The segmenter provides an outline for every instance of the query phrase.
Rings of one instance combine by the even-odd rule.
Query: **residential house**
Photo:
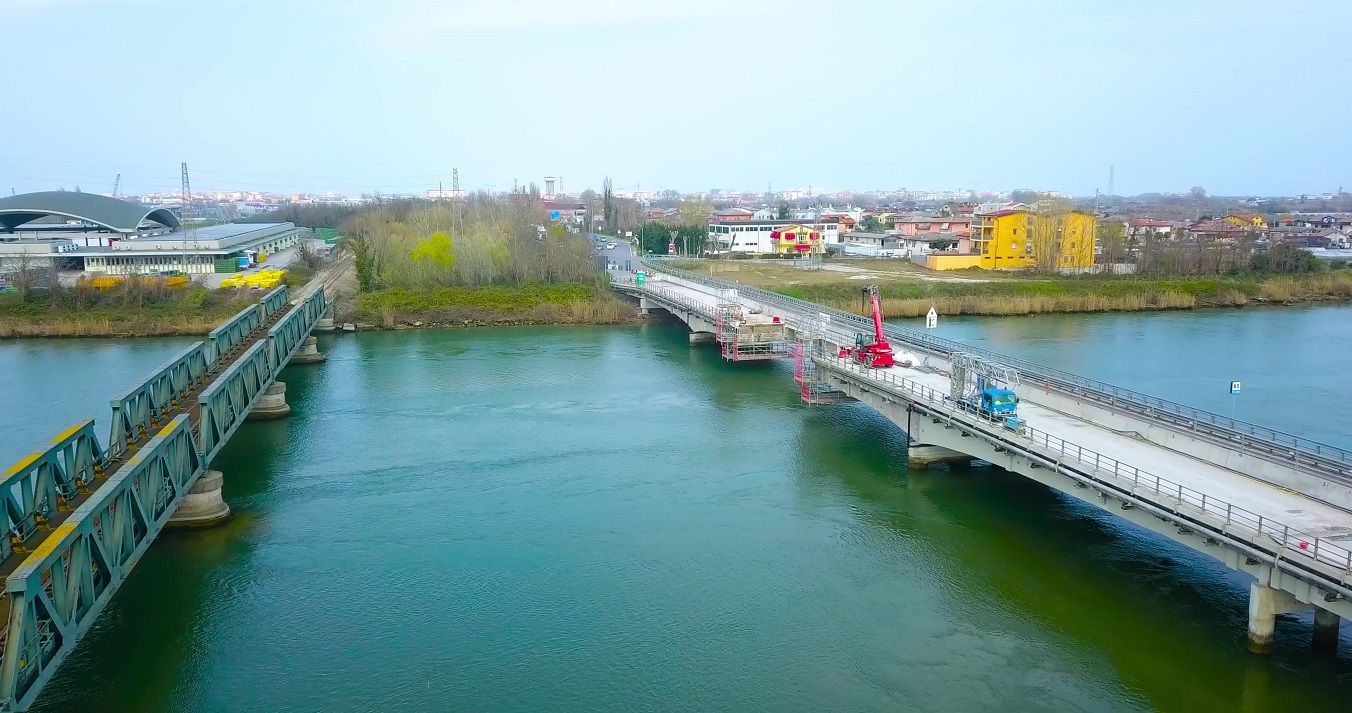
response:
[[[1139,243],[1150,237],[1168,239],[1173,231],[1173,224],[1167,221],[1145,218],[1130,218],[1125,221],[1125,234],[1130,243]]]
[[[1075,211],[1057,215],[1038,215],[1025,210],[1002,210],[981,215],[978,223],[974,223],[971,238],[972,252],[980,256],[979,266],[986,269],[1010,269],[1035,267],[1076,268],[1092,267],[1094,263],[1097,219],[1093,214]],[[1050,252],[1040,260],[1038,254],[1041,249]]]
[[[898,235],[907,236],[913,236],[940,233],[950,233],[963,236],[970,234],[972,217],[941,217],[922,215],[909,215],[894,220],[894,230]]]
[[[754,212],[745,208],[736,207],[727,209],[715,211],[713,217],[719,221],[724,223],[733,222],[745,222],[753,220]]]
[[[1268,222],[1261,215],[1255,214],[1229,214],[1221,217],[1219,220],[1250,230],[1262,230],[1268,228]]]
[[[1352,213],[1295,213],[1280,216],[1277,223],[1281,226],[1295,226],[1313,228],[1352,230]]]

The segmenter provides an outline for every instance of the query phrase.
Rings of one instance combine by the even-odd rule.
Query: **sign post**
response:
[[[1235,416],[1237,397],[1241,390],[1241,381],[1230,381],[1230,393],[1232,397],[1232,415],[1231,413],[1232,420]]]
[[[927,329],[933,329],[937,328],[938,318],[938,314],[934,307],[931,307],[926,316],[926,321],[925,325]]]

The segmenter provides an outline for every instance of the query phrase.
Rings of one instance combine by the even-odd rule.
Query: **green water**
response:
[[[725,365],[711,348],[691,348],[678,327],[374,332],[320,340],[328,362],[286,371],[290,419],[244,426],[217,461],[236,520],[215,531],[167,537],[155,545],[39,702],[40,711],[1128,711],[1338,711],[1352,699],[1352,625],[1346,625],[1338,659],[1311,654],[1309,615],[1281,619],[1275,656],[1260,659],[1244,651],[1247,580],[1202,556],[994,467],[907,473],[898,429],[862,406],[808,408],[799,403],[789,364]],[[182,343],[67,341],[0,344],[0,449],[16,458],[32,441],[106,405],[98,379],[131,381]],[[1109,315],[1085,324],[1058,317],[1022,321],[1025,342],[1002,321],[946,322],[947,336],[987,340],[982,346],[1091,361],[1104,333],[1146,331],[1106,351],[1127,361],[1204,359],[1188,332]],[[1347,337],[1350,309],[1325,307],[1268,349],[1277,355]],[[1287,382],[1296,416],[1320,404],[1299,379]],[[15,409],[35,398],[92,391],[87,407],[71,396]],[[1233,364],[1274,355],[1235,347]],[[1204,330],[1214,314],[1198,312],[1191,330]]]

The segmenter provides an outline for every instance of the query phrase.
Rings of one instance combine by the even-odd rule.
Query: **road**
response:
[[[632,276],[631,268],[635,270],[640,269],[640,265],[632,245],[621,238],[611,238],[617,247],[613,249],[598,249],[598,254],[606,260],[608,266],[613,265],[617,268],[608,270],[612,277],[625,276]]]

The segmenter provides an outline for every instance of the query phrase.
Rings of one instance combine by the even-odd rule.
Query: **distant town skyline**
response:
[[[1352,5],[1336,0],[1277,5],[1250,0],[1149,1],[1090,7],[1068,0],[1012,5],[998,0],[964,0],[932,6],[873,0],[848,0],[826,8],[804,0],[687,0],[677,4],[595,0],[330,1],[270,0],[182,3],[165,0],[11,0],[6,8],[9,48],[0,72],[4,86],[52,88],[42,99],[7,110],[0,159],[0,191],[64,188],[107,193],[120,172],[125,194],[177,188],[179,162],[187,160],[199,190],[261,190],[277,192],[418,193],[450,184],[452,167],[459,167],[462,188],[502,190],[553,174],[570,194],[612,178],[617,188],[696,192],[717,186],[752,191],[771,186],[867,191],[896,186],[1004,191],[1031,188],[1082,196],[1108,190],[1108,167],[1115,166],[1115,193],[1184,192],[1197,184],[1218,195],[1294,196],[1350,186],[1352,100],[1340,91],[1352,47],[1308,36],[1311,21],[1334,28],[1352,22]]]

